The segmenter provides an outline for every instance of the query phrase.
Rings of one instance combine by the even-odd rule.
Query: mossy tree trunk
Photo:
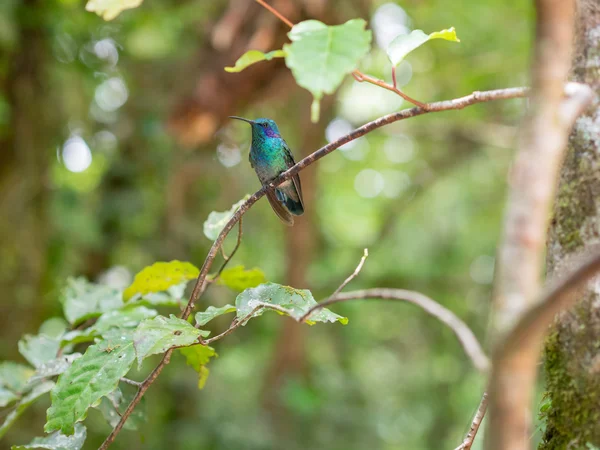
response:
[[[600,448],[600,283],[590,283],[586,290],[581,292],[581,298],[576,307],[558,317],[545,346],[545,371],[547,383],[547,406],[544,411],[546,428],[540,450]],[[578,119],[569,140],[568,152],[561,172],[557,197],[549,237],[547,258],[548,278],[559,276],[569,269],[576,255],[598,251],[600,240],[600,103],[596,102],[588,112]],[[577,31],[572,74],[573,81],[587,83],[600,96],[600,4],[595,0],[580,0],[578,4]]]

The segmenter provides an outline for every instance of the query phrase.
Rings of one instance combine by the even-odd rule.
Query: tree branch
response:
[[[589,88],[571,86],[577,92],[565,101],[565,83],[569,73],[572,47],[575,4],[574,0],[537,0],[537,25],[532,76],[533,84],[530,111],[525,118],[511,175],[507,209],[502,240],[498,256],[498,265],[494,296],[494,339],[501,342],[506,331],[510,330],[539,296],[541,269],[545,247],[547,223],[555,193],[555,186],[570,130],[578,113],[590,103],[592,96]],[[502,347],[494,352],[493,367],[490,383],[490,418],[486,435],[486,450],[524,450],[529,448],[531,414],[530,407],[537,374],[537,364],[543,333],[532,328],[528,345],[519,345],[518,351],[505,352]],[[515,338],[509,336],[509,343]]]
[[[336,303],[362,299],[376,299],[400,301],[412,303],[439,320],[449,327],[457,337],[463,348],[477,369],[482,372],[486,372],[489,366],[489,361],[477,339],[469,327],[452,312],[430,298],[418,292],[400,289],[376,288],[372,289],[361,290],[338,294],[335,298],[331,298],[311,308],[301,319],[305,319],[313,312],[326,306]]]
[[[488,404],[488,395],[487,391],[483,393],[482,398],[479,405],[471,424],[470,429],[462,443],[454,450],[469,450],[472,446],[477,433],[479,429],[486,412]]]
[[[189,300],[181,316],[185,320],[190,316],[195,306],[196,301],[200,298],[207,285],[207,275],[226,237],[243,215],[261,198],[265,195],[268,189],[272,189],[289,179],[302,170],[346,143],[365,135],[374,130],[398,121],[430,113],[461,109],[475,104],[502,99],[525,98],[528,93],[528,88],[520,87],[477,92],[460,98],[428,104],[427,110],[419,107],[415,107],[387,115],[367,123],[348,134],[324,146],[301,160],[270,183],[264,186],[248,198],[236,211],[232,217],[227,223],[211,247],[203,264]],[[102,450],[108,448],[122,428],[125,422],[145,392],[168,362],[173,349],[165,352],[165,356],[144,382],[119,422],[100,448]],[[480,357],[479,362],[481,368],[485,365]]]
[[[219,277],[229,262],[233,257],[241,245],[241,241],[243,232],[242,225],[242,216],[237,224],[239,225],[236,245],[233,250],[229,256],[227,256],[223,253],[224,262],[223,263],[213,280],[214,282]],[[223,250],[223,247],[220,248]]]

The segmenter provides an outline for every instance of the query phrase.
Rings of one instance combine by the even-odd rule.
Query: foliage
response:
[[[394,66],[398,66],[402,60],[406,57],[406,55],[430,40],[435,39],[442,39],[450,41],[459,42],[454,27],[429,34],[425,34],[422,30],[413,30],[409,35],[400,35],[393,40],[387,49],[387,53],[390,60]]]
[[[80,424],[76,424],[74,434],[71,436],[66,436],[58,431],[53,433],[48,436],[41,438],[34,438],[30,444],[12,446],[12,450],[37,449],[62,450],[79,450],[82,448],[86,438],[87,432],[86,427]]]
[[[259,268],[247,269],[243,266],[237,266],[223,270],[218,279],[218,284],[224,285],[236,291],[244,291],[245,289],[255,287],[267,281],[264,273]]]
[[[233,312],[236,312],[236,307],[228,304],[220,307],[209,306],[204,312],[200,312],[196,313],[195,320],[198,326],[205,326],[208,322],[221,315]]]
[[[282,50],[277,50],[266,53],[261,52],[257,50],[249,50],[240,57],[236,62],[234,67],[225,67],[225,71],[232,73],[240,72],[251,65],[261,61],[269,61],[275,58],[281,58],[286,56],[286,52]]]
[[[143,0],[88,0],[86,6],[86,10],[97,13],[100,16],[107,21],[116,18],[123,10],[134,8],[141,5]]]
[[[167,290],[170,287],[195,278],[199,275],[199,269],[189,262],[181,262],[176,260],[169,262],[157,262],[150,266],[145,268],[136,275],[133,282],[123,293],[123,297],[126,302],[136,295],[143,295]]]
[[[162,316],[142,321],[136,329],[133,336],[133,341],[138,361],[138,365],[141,365],[142,360],[150,355],[163,353],[174,347],[187,346],[197,343],[199,338],[208,336],[209,332],[203,331],[195,328],[186,321],[172,315],[168,318]]]
[[[318,305],[310,291],[297,289],[288,286],[284,286],[274,283],[266,283],[254,288],[247,289],[236,297],[237,318],[241,319],[247,316],[256,307],[258,302],[279,306],[286,309],[294,319],[299,319],[313,307]],[[346,326],[348,319],[332,312],[325,308],[321,308],[313,313],[306,322],[311,325],[317,322],[333,322],[338,321]],[[252,316],[255,317],[262,315],[265,310],[259,310]]]

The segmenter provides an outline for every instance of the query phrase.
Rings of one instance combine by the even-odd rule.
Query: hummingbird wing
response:
[[[284,140],[284,157],[287,167],[290,168],[296,164],[291,151],[289,147]],[[304,209],[304,205],[301,184],[299,174],[297,174],[292,177],[293,184],[298,194],[299,199]]]

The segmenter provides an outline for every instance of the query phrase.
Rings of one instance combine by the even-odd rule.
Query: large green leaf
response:
[[[59,376],[57,383],[51,394],[52,404],[47,413],[46,432],[60,431],[66,434],[73,434],[75,423],[84,420],[89,408],[100,401],[102,397],[115,390],[121,377],[125,376],[129,370],[135,358],[135,353],[131,336],[121,336],[120,339],[109,339],[90,346],[82,357],[75,360],[69,368]]]
[[[194,368],[199,375],[198,384],[198,389],[203,389],[209,374],[209,371],[206,365],[212,357],[218,356],[213,348],[209,346],[199,345],[179,349],[181,353],[185,356],[187,364]]]
[[[249,288],[255,287],[267,281],[264,273],[260,269],[256,268],[246,270],[244,266],[241,265],[223,270],[218,280],[218,284],[225,285],[230,288],[239,292]]]
[[[175,260],[168,262],[158,262],[141,270],[135,277],[133,282],[123,293],[123,298],[127,301],[137,294],[144,295],[151,293],[165,291],[170,287],[195,278],[199,275],[199,269],[189,262],[183,262]]]
[[[46,381],[35,386],[33,388],[28,394],[24,396],[6,418],[0,429],[0,438],[2,438],[19,417],[24,413],[27,408],[43,395],[50,391],[53,387],[54,383],[50,381]]]
[[[38,367],[34,375],[29,380],[29,384],[38,382],[44,379],[62,374],[64,372],[70,367],[75,360],[83,355],[80,353],[72,353],[49,361],[42,364]]]
[[[298,320],[301,317],[311,308],[317,304],[309,290],[301,290],[273,283],[266,283],[254,288],[248,289],[237,296],[236,300],[237,314],[237,318],[241,319],[248,315],[257,305],[257,302],[267,303],[279,306],[289,311],[291,316]],[[348,319],[338,315],[325,308],[314,312],[306,322],[311,325],[317,322],[333,322],[338,321],[344,325],[348,323]],[[264,308],[255,313],[253,317],[262,315]]]
[[[17,394],[10,390],[4,387],[0,387],[0,407],[4,407],[17,400],[19,397]]]
[[[196,322],[199,326],[203,326],[210,321],[219,316],[225,314],[236,311],[236,307],[228,304],[221,307],[210,306],[203,312],[198,312],[195,317]]]
[[[391,42],[387,50],[388,57],[394,66],[397,66],[405,57],[409,53],[419,47],[426,42],[433,39],[442,39],[450,41],[459,42],[454,27],[429,34],[425,34],[422,30],[414,30],[409,34],[399,35]]]
[[[55,358],[60,347],[60,341],[43,334],[38,335],[25,335],[18,343],[19,352],[24,356],[26,360],[36,368],[49,361]]]
[[[340,85],[344,77],[357,68],[359,60],[369,52],[371,40],[371,31],[365,29],[367,23],[362,19],[353,19],[341,25],[333,26],[328,26],[321,22],[314,20],[308,20],[296,24],[288,34],[292,43],[284,46],[286,54],[286,64],[291,70],[298,84],[311,92],[314,98],[311,117],[314,122],[318,121],[320,100],[324,94],[332,94]]]
[[[169,318],[162,316],[142,321],[135,331],[133,338],[139,366],[142,360],[148,356],[155,354],[160,354],[165,352],[172,347],[183,346],[187,346],[196,343],[201,336],[208,336],[209,332],[197,329],[186,321],[171,315]]]
[[[232,73],[240,72],[251,65],[261,61],[270,60],[274,58],[280,58],[285,57],[286,53],[282,50],[276,50],[266,53],[256,50],[249,50],[240,57],[236,62],[234,67],[225,67],[225,71]]]
[[[141,4],[143,0],[88,0],[86,7],[86,11],[94,12],[107,21],[114,19],[124,10],[137,7]]]
[[[28,382],[35,372],[35,370],[27,366],[8,361],[0,363],[0,387],[3,387],[17,394],[23,393],[27,389]]]
[[[144,306],[135,306],[128,308],[128,307],[117,310],[110,311],[102,315],[94,325],[88,328],[81,330],[74,330],[63,335],[61,345],[74,344],[86,342],[92,342],[95,338],[106,335],[107,332],[114,329],[133,329],[144,319],[155,317],[158,313],[156,310],[147,308]]]
[[[123,306],[122,295],[120,291],[105,285],[91,283],[83,278],[69,279],[61,300],[63,304],[64,313],[66,318],[72,325],[76,325],[90,318],[98,317],[103,313],[111,310],[118,309]]]
[[[124,394],[120,388],[118,388],[103,398],[97,408],[102,414],[111,427],[115,427],[120,420],[122,414],[133,399],[135,391]],[[146,420],[145,407],[145,398],[142,398],[140,403],[136,407],[125,423],[123,428],[130,430],[137,430],[139,426]]]
[[[227,223],[231,218],[239,207],[250,197],[247,194],[243,199],[234,204],[228,211],[220,212],[214,211],[210,213],[207,219],[204,223],[203,228],[204,233],[207,238],[214,241],[219,235]]]
[[[82,448],[87,434],[86,427],[79,423],[75,425],[75,433],[71,436],[67,436],[57,431],[45,437],[37,437],[32,440],[31,443],[24,445],[13,445],[10,450],[40,449],[57,450],[79,450]]]

